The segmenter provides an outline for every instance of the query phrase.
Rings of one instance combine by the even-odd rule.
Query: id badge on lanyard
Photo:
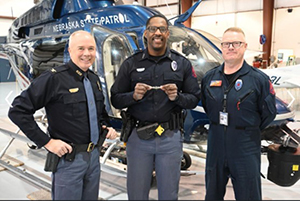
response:
[[[219,115],[219,124],[222,125],[228,126],[228,113],[226,112],[221,112],[220,110]]]

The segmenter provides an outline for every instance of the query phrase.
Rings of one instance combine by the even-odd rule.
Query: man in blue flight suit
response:
[[[193,69],[190,62],[184,57],[178,53],[167,48],[167,40],[169,36],[168,21],[164,16],[156,15],[149,18],[146,24],[145,36],[147,40],[147,48],[143,51],[137,53],[125,60],[121,66],[115,82],[111,89],[111,97],[112,105],[118,109],[127,108],[127,112],[131,114],[136,124],[133,129],[126,145],[127,159],[127,191],[129,200],[148,200],[153,170],[155,169],[159,200],[178,200],[178,195],[181,164],[181,159],[183,154],[182,147],[183,137],[181,133],[182,125],[179,123],[182,119],[181,109],[190,109],[195,108],[200,99],[200,89]]]
[[[261,155],[261,130],[265,128],[276,117],[275,93],[272,85],[267,75],[258,69],[253,68],[245,62],[243,57],[247,46],[244,33],[240,28],[233,27],[226,30],[223,35],[221,46],[224,63],[220,66],[208,71],[202,80],[201,85],[201,98],[205,111],[209,117],[210,123],[208,138],[208,145],[205,176],[206,186],[206,200],[223,200],[226,191],[226,187],[229,177],[233,185],[234,192],[236,200],[261,200],[261,181],[260,177]]]
[[[105,109],[104,98],[98,76],[88,68],[95,62],[96,48],[95,40],[92,35],[85,31],[76,31],[70,36],[69,43],[69,51],[71,59],[68,63],[44,72],[32,82],[28,89],[15,98],[9,111],[9,117],[27,136],[31,140],[39,147],[45,147],[49,152],[48,156],[54,156],[52,161],[59,161],[55,170],[51,169],[52,173],[52,200],[98,200],[100,172],[100,165],[99,160],[101,143],[101,139],[106,137],[112,139],[116,138],[116,131],[110,127],[105,127],[110,123]],[[34,120],[33,113],[45,106],[48,122],[48,135],[42,131]],[[87,96],[84,84],[84,79],[88,79],[91,84],[90,92],[95,95]],[[95,105],[95,119],[90,119],[89,104]],[[91,140],[92,131],[91,122],[95,123],[94,129],[96,130],[95,141]],[[104,129],[108,129],[107,136],[101,136]],[[89,99],[91,97],[95,100]]]

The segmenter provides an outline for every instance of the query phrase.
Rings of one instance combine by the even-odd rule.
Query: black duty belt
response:
[[[77,144],[73,145],[73,146],[78,154],[78,152],[87,152],[88,152],[88,153],[93,151],[97,146],[98,148],[98,144],[95,144],[91,142],[88,144]]]
[[[64,156],[65,160],[72,162],[75,158],[75,155],[80,152],[85,152],[89,153],[93,151],[95,148],[100,146],[99,142],[98,144],[95,144],[91,142],[88,144],[71,144],[71,145],[73,149],[74,150],[70,153],[65,154]]]
[[[136,127],[139,128],[149,125],[153,124],[153,122],[144,122],[136,121]],[[170,127],[169,122],[166,122],[162,123],[158,123],[158,125],[162,126],[165,130],[170,129]]]

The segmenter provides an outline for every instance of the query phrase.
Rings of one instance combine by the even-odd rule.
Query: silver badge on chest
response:
[[[177,69],[177,62],[176,61],[172,61],[171,64],[171,69],[174,71],[178,70]]]
[[[236,80],[235,85],[235,90],[238,91],[242,88],[243,82],[241,79],[237,79],[239,80]]]

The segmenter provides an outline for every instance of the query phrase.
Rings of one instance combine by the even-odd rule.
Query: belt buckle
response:
[[[94,150],[95,146],[96,145],[92,142],[91,141],[88,145],[87,152],[90,152]]]

